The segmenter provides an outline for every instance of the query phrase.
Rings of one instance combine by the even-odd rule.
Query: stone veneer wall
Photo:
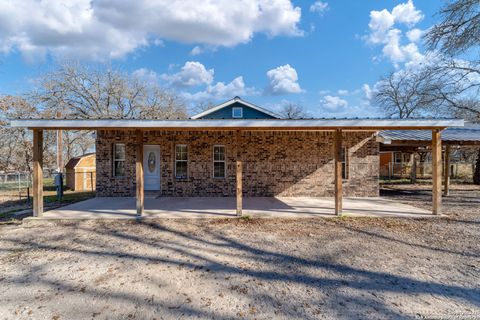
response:
[[[333,132],[293,132],[251,131],[242,133],[242,146],[236,146],[236,133],[231,131],[144,131],[144,144],[153,144],[160,145],[161,159],[161,195],[168,196],[234,196],[236,187],[235,174],[235,163],[237,148],[241,148],[241,155],[244,162],[243,181],[244,196],[334,196]],[[100,130],[97,135],[96,148],[97,196],[135,196],[135,157],[136,139],[135,132],[131,130]],[[379,196],[378,176],[379,172],[379,147],[372,132],[344,132],[343,137],[344,146],[348,147],[349,163],[349,178],[344,181],[344,196]],[[186,144],[188,149],[188,180],[179,180],[174,178],[174,152],[175,144]],[[126,176],[121,178],[112,176],[112,149],[114,143],[126,143]],[[226,179],[213,179],[213,145],[226,145]]]

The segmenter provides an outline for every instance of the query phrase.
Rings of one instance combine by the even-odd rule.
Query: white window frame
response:
[[[232,118],[243,118],[243,107],[233,107],[232,110]],[[240,111],[240,115],[239,116],[235,116],[235,111],[238,110]]]
[[[175,166],[174,170],[175,172],[175,179],[184,180],[184,179],[188,179],[188,146],[185,144],[177,144],[176,143],[174,152]],[[183,177],[178,177],[177,174],[177,163],[179,162],[185,162],[186,164],[186,175]],[[179,146],[184,146],[186,150],[186,160],[178,160],[176,156],[177,156],[177,147],[181,147]]]
[[[349,178],[349,159],[348,148],[345,146],[342,147],[342,152],[343,152],[341,160],[342,164],[342,179],[344,180],[348,180]]]
[[[225,145],[214,145],[212,149],[212,151],[213,157],[212,155],[213,162],[212,175],[214,179],[226,179],[226,149]],[[224,163],[224,170],[223,177],[215,177],[215,163]],[[222,147],[224,151],[224,160],[215,160],[215,148],[217,147]]]
[[[116,169],[117,166],[116,165],[117,162],[122,162],[124,163],[124,167],[125,169],[126,159],[126,147],[125,143],[114,143],[113,146],[113,164],[113,176],[116,177],[124,177],[125,175],[126,174],[121,175],[117,174]],[[119,145],[123,145],[124,151],[124,155],[123,159],[121,158],[117,159],[116,156],[117,145],[118,147]]]

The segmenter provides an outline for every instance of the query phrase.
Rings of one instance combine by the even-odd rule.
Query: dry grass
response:
[[[166,220],[146,222],[121,221],[113,222],[69,222],[58,226],[26,228],[19,226],[2,226],[0,230],[0,314],[7,319],[109,319],[198,318],[301,319],[414,318],[425,317],[471,319],[480,317],[480,189],[473,187],[467,190],[453,189],[451,197],[444,200],[447,217],[431,219],[370,218],[258,219]],[[428,205],[428,187],[420,186],[426,190],[413,195],[396,187],[387,192],[389,197],[421,206]]]

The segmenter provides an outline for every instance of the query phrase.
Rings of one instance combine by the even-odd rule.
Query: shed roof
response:
[[[88,153],[78,157],[74,157],[69,160],[65,166],[65,168],[75,168],[81,160],[85,158],[90,156],[94,156],[96,154],[94,153]]]

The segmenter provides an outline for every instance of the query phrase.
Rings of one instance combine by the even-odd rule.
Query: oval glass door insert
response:
[[[155,172],[156,166],[156,156],[154,152],[150,152],[148,158],[148,169],[150,173],[151,173]]]

